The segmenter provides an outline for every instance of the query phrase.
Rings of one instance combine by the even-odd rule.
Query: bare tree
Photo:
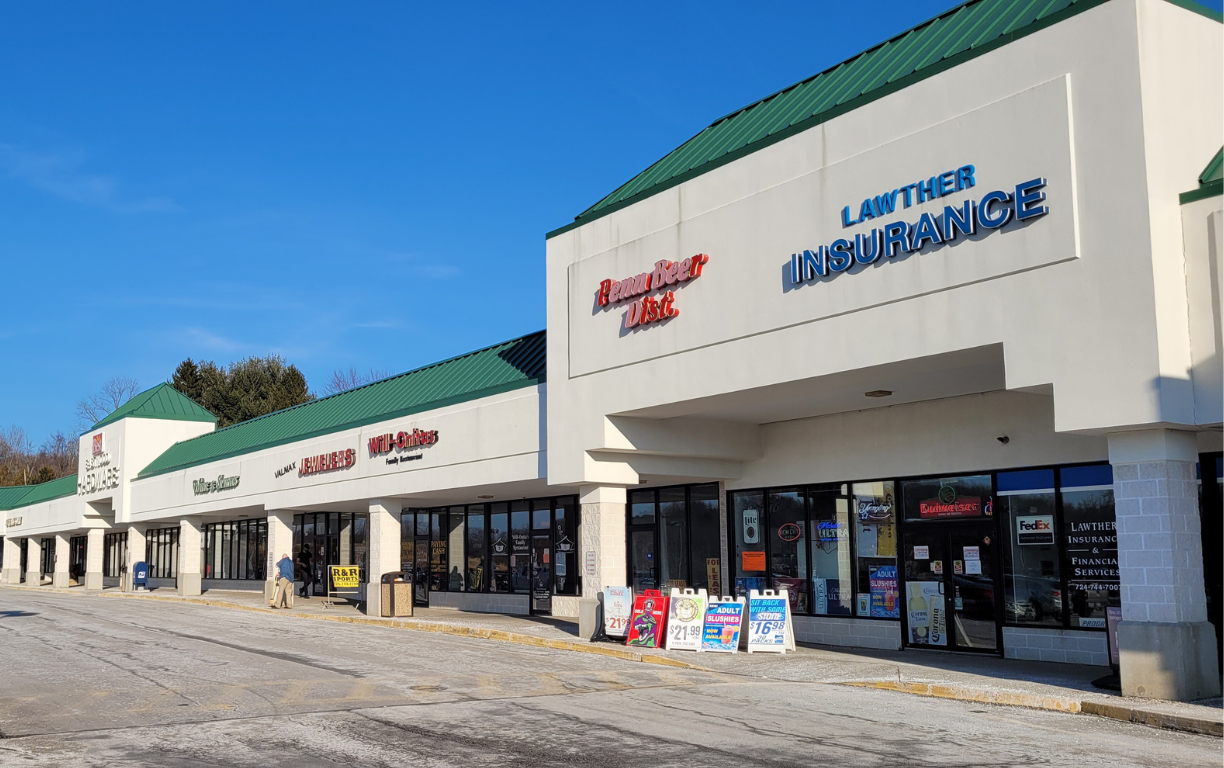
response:
[[[11,424],[7,429],[0,431],[0,485],[24,485],[33,473],[34,465],[33,446],[24,429]]]
[[[128,401],[139,392],[139,384],[135,379],[128,377],[116,377],[107,381],[98,393],[79,401],[77,406],[78,428],[83,432]]]
[[[78,471],[79,447],[79,442],[76,438],[65,435],[62,431],[58,431],[46,440],[40,448],[35,460],[39,466],[50,467],[55,473],[56,477],[61,477]]]
[[[350,367],[347,371],[338,369],[334,371],[324,388],[324,397],[336,394],[387,378],[393,374],[383,369],[377,370],[371,369],[365,374],[360,373],[354,368]]]

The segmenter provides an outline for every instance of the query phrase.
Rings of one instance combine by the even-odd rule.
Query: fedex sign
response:
[[[1053,515],[1038,515],[1036,516],[1016,516],[1016,527],[1017,545],[1054,545]]]

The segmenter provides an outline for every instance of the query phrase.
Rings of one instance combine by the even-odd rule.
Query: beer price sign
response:
[[[670,607],[668,616],[666,644],[666,650],[687,650],[698,651],[701,645],[707,595],[706,590],[679,589],[672,588],[669,599]]]
[[[604,587],[604,626],[605,634],[610,638],[622,639],[627,636],[629,623],[632,613],[634,600],[632,588],[624,586]]]

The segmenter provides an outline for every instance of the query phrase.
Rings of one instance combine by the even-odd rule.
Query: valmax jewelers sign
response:
[[[679,316],[679,310],[674,307],[674,290],[665,290],[661,296],[652,296],[647,294],[692,281],[701,276],[703,266],[710,260],[707,254],[698,254],[678,262],[662,261],[657,262],[653,271],[620,280],[605,279],[600,282],[596,295],[596,304],[600,308],[632,301],[624,317],[625,330]]]
[[[954,205],[946,205],[941,213],[924,212],[912,223],[904,220],[888,222],[867,232],[836,239],[832,243],[791,255],[789,277],[792,284],[797,285],[820,278],[830,278],[855,266],[872,264],[884,257],[890,260],[898,255],[937,248],[958,238],[979,236],[1007,226],[1032,220],[1048,213],[1050,208],[1041,204],[1045,199],[1046,179],[1039,177],[1018,183],[1012,189],[990,191],[977,200],[969,199]],[[844,228],[892,215],[901,207],[905,208],[944,198],[975,187],[975,165],[965,165],[863,200],[858,207],[858,216],[852,220],[850,205],[843,208],[840,219]]]

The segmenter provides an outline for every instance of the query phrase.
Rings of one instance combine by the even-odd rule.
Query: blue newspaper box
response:
[[[143,561],[139,561],[133,565],[133,589],[148,589],[148,570],[147,563]]]

